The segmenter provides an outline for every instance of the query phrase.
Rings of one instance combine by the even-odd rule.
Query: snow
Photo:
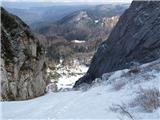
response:
[[[72,88],[76,81],[86,73],[88,69],[89,68],[83,65],[79,65],[81,66],[77,66],[73,68],[70,68],[70,73],[74,74],[74,76],[72,75],[68,75],[68,73],[65,74],[67,75],[63,75],[58,81],[58,88]],[[61,69],[59,72],[62,73]],[[63,73],[65,72],[64,70]]]
[[[126,70],[121,70],[114,72],[115,73],[111,76],[110,77],[109,79],[111,80],[121,77],[124,73],[125,71],[125,73],[128,72],[128,69],[124,69]]]
[[[76,43],[85,43],[85,41],[81,40],[74,40],[71,42]]]
[[[79,64],[79,62],[75,60],[73,65],[71,66],[63,66],[62,64],[58,64],[57,67],[56,72],[62,76],[56,80],[59,82],[57,84],[58,89],[72,88],[76,81],[86,73],[88,69],[88,67],[84,65]],[[55,70],[53,71],[49,69],[48,70],[47,69],[48,73],[54,73],[55,71]],[[53,78],[53,80],[51,79],[52,82],[56,81]]]
[[[95,20],[95,23],[98,23],[99,21],[100,20]]]
[[[124,76],[128,70],[123,70],[117,71],[112,74],[107,81],[104,81],[99,83],[95,83],[91,88],[86,91],[78,91],[58,92],[54,93],[50,92],[43,96],[30,100],[23,101],[5,102],[1,102],[2,112],[2,120],[9,119],[17,120],[22,119],[31,119],[29,120],[36,119],[55,119],[53,120],[60,119],[95,119],[100,120],[98,119],[113,120],[132,120],[127,115],[120,112],[116,112],[110,109],[116,105],[120,105],[125,104],[127,107],[127,111],[132,115],[135,120],[147,120],[145,119],[152,120],[158,120],[160,117],[160,108],[151,113],[146,113],[148,112],[143,111],[138,107],[132,107],[134,108],[128,106],[134,99],[137,95],[139,87],[148,88],[159,88],[160,84],[160,72],[153,69],[153,70],[144,72],[137,74],[129,75]],[[127,83],[119,90],[115,90],[113,84],[115,81],[119,81],[124,79]],[[145,80],[142,76],[149,75],[155,76],[149,80]]]
[[[142,69],[143,68],[147,67],[151,65],[158,64],[160,63],[160,59],[159,59],[157,60],[156,60],[152,62],[141,65]]]

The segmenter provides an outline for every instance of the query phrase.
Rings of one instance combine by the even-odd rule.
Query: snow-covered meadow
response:
[[[77,80],[81,77],[87,72],[88,68],[88,67],[82,64],[79,64],[79,62],[75,60],[72,66],[63,66],[62,63],[57,65],[56,68],[58,68],[54,70],[48,69],[47,71],[48,75],[51,74],[53,74],[54,76],[55,73],[59,75],[59,77],[55,79],[56,78],[52,78],[49,80],[53,83],[56,79],[57,83],[56,82],[58,89],[72,88],[76,81]]]
[[[84,91],[83,89],[78,91],[56,92],[57,93],[50,92],[43,96],[31,100],[10,102],[1,102],[1,106],[2,120],[10,119],[14,120],[27,119],[31,120],[34,119],[38,120],[41,119],[93,119],[101,120],[99,119],[112,120],[158,120],[160,117],[160,107],[156,109],[151,112],[147,112],[140,104],[135,104],[138,96],[142,89],[144,90],[151,89],[155,89],[159,90],[160,84],[160,60],[149,64],[141,65],[141,72],[136,74],[127,72],[130,71],[127,69],[105,74],[100,78],[96,79],[96,81],[91,87]]]

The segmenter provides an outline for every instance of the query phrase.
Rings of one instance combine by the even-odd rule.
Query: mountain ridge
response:
[[[62,36],[67,40],[71,41],[72,40],[83,40],[106,39],[106,38],[112,29],[115,25],[119,18],[119,17],[127,7],[124,5],[118,7],[118,5],[100,5],[91,8],[80,10],[73,12],[67,15],[61,19],[55,22],[40,26],[36,28],[37,27],[34,28],[35,32],[37,32],[41,34],[49,36],[49,35],[54,34],[59,35],[57,36]],[[101,9],[101,7],[105,8],[106,9]],[[104,24],[109,24],[107,25],[102,25]],[[98,9],[94,9],[97,8],[98,6]],[[106,20],[109,19],[108,21]],[[111,24],[113,25],[108,25]]]

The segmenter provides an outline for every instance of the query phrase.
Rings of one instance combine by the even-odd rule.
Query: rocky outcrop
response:
[[[124,14],[120,17],[119,21],[115,27],[107,40],[103,43],[100,46],[93,58],[89,69],[85,76],[79,79],[76,83],[74,87],[78,86],[82,83],[91,83],[95,78],[100,77],[103,73],[110,72],[121,69],[130,67],[129,66],[131,61],[139,62],[140,64],[152,61],[158,59],[160,56],[160,2],[158,1],[133,1],[129,9],[126,10]]]
[[[43,95],[45,93],[46,81],[46,72],[45,55],[44,57],[45,50],[43,47],[31,32],[28,26],[22,21],[17,17],[7,12],[5,9],[1,8],[1,40],[1,92],[2,100],[22,100],[29,99]]]
[[[119,16],[113,16],[109,18],[108,17],[104,17],[102,20],[102,27],[108,28],[111,32],[112,28],[114,28],[114,27],[118,21],[119,20]]]

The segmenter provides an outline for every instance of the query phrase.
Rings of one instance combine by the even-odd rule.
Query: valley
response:
[[[68,3],[60,4],[43,2],[39,3],[28,2],[24,5],[25,2],[2,2],[1,11],[1,70],[0,74],[1,78],[1,88],[0,117],[3,120],[20,120],[27,119],[31,120],[70,119],[103,119],[108,120],[112,119],[117,120],[143,120],[150,119],[158,120],[160,117],[160,46],[160,1],[133,1],[130,3],[122,3],[90,4],[78,4]]]
[[[31,27],[33,31],[39,35],[40,41],[42,36],[42,44],[45,43],[46,50],[47,52],[46,56],[48,59],[48,66],[51,72],[47,74],[50,74],[50,76],[54,76],[56,73],[60,78],[58,79],[61,79],[61,75],[57,74],[57,69],[62,69],[62,68],[67,70],[67,67],[72,68],[76,68],[72,71],[76,71],[78,66],[88,67],[91,59],[100,44],[106,39],[107,39],[110,33],[116,24],[119,18],[119,17],[127,7],[127,5],[126,4],[118,5],[106,5],[108,4],[104,5],[91,6],[87,8],[70,13],[62,18],[54,22],[42,22],[45,24],[39,25],[32,25],[35,27]],[[74,83],[78,77],[77,78],[73,77],[75,73],[71,73],[73,76],[71,79],[75,78]],[[60,68],[56,66],[60,64],[61,68]],[[75,67],[75,60],[77,65]],[[84,72],[83,74],[80,75],[84,75]],[[87,72],[87,70],[84,71]],[[62,79],[64,79],[63,76]],[[79,72],[79,67],[78,70]]]

